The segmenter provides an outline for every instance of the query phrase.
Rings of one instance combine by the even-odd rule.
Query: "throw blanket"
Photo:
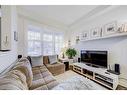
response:
[[[55,90],[95,90],[100,89],[98,90],[104,89],[104,88],[92,81],[82,76],[73,76],[75,77],[71,77],[71,78],[64,81],[52,89]]]

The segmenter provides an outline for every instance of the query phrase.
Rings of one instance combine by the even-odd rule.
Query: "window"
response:
[[[53,53],[53,35],[51,34],[43,34],[43,55],[52,55]]]
[[[32,56],[41,55],[48,55],[59,54],[61,51],[61,49],[63,45],[63,34],[59,32],[58,33],[51,31],[47,30],[47,31],[36,27],[30,26],[28,28],[28,55]]]
[[[63,39],[62,35],[55,35],[55,54],[59,54],[61,51],[61,49],[63,45]]]
[[[45,34],[47,33],[43,34],[43,55],[47,55],[58,54],[60,53],[63,43],[63,36],[62,35],[54,34],[56,33],[52,34],[52,33],[47,34],[49,33]]]
[[[41,50],[42,52],[41,48],[42,50],[41,45],[41,34],[39,30],[40,29],[35,29],[32,27],[31,29],[31,26],[28,30],[28,55],[35,55],[33,56],[37,55],[41,55],[42,54]]]

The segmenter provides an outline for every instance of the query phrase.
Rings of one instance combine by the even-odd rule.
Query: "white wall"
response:
[[[107,50],[108,52],[108,64],[112,65],[112,68],[116,62],[117,63],[120,64],[121,73],[119,77],[124,79],[120,79],[120,84],[124,86],[127,86],[127,80],[124,80],[127,79],[127,57],[126,59],[127,55],[127,37],[107,38],[109,39],[98,40],[83,42],[78,43],[80,44],[75,45],[75,39],[76,35],[80,34],[80,32],[84,31],[88,31],[92,28],[98,27],[102,27],[103,25],[112,21],[117,20],[119,22],[127,22],[127,14],[126,9],[127,11],[127,6],[121,6],[115,9],[110,10],[110,11],[100,15],[101,16],[98,16],[89,20],[85,21],[82,20],[82,22],[76,24],[78,25],[76,26],[72,29],[71,28],[71,33],[67,35],[71,35],[71,42],[74,47],[78,50],[79,50],[79,51],[83,49],[90,50]]]
[[[0,52],[0,73],[7,69],[12,63],[16,61],[17,57],[17,43],[18,42],[14,41],[14,31],[15,31],[17,27],[16,20],[17,15],[16,12],[16,8],[17,7],[13,6],[11,7],[13,11],[11,12],[13,12],[12,15],[13,15],[12,18],[12,24],[11,22],[12,26],[12,30],[10,30],[11,34],[11,51],[5,52]],[[6,29],[6,26],[5,27]]]

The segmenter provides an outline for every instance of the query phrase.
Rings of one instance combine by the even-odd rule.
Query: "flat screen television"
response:
[[[93,66],[104,67],[102,68],[107,68],[107,55],[108,57],[107,51],[101,51],[87,50],[81,50],[81,62],[89,63],[89,65]]]

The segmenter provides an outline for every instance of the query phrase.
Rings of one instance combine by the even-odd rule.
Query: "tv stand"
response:
[[[116,88],[118,84],[118,75],[110,73],[111,72],[107,72],[107,69],[101,68],[92,67],[87,65],[83,63],[73,63],[73,71],[74,71],[92,80],[110,89],[116,89]]]
[[[91,64],[86,64],[87,66],[96,67],[94,68],[99,68],[99,66]],[[84,62],[84,64],[85,64],[85,63]]]

